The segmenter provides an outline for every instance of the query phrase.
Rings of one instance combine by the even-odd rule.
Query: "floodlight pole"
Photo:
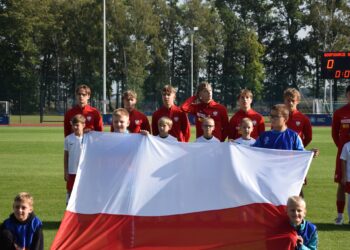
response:
[[[103,0],[103,114],[106,114],[106,107],[107,103],[106,96],[106,0]]]
[[[193,40],[194,32],[198,30],[198,27],[193,27],[193,28],[190,33],[191,37],[191,96],[193,96],[193,73],[194,75],[193,70]]]

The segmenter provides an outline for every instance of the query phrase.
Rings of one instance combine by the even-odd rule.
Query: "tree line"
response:
[[[190,95],[191,67],[191,33],[193,37],[193,71],[194,87],[202,80],[212,82],[214,92],[214,99],[229,107],[236,103],[238,91],[242,88],[248,88],[253,91],[255,100],[261,100],[269,102],[282,100],[282,91],[288,87],[307,88],[313,98],[323,98],[324,80],[320,78],[320,56],[322,51],[350,51],[350,3],[346,0],[209,0],[189,0],[185,1],[173,0],[106,0],[107,46],[107,96],[110,101],[113,97],[111,91],[116,90],[117,97],[127,89],[135,90],[144,108],[155,109],[160,102],[160,87],[170,83],[178,89],[177,99],[180,103]],[[0,0],[0,101],[11,101],[13,114],[20,110],[25,113],[66,110],[68,101],[74,98],[74,90],[77,85],[86,82],[93,90],[93,100],[98,107],[102,99],[103,31],[103,0]],[[334,98],[337,99],[339,90],[349,82],[346,80],[334,81]],[[110,102],[109,110],[116,106]]]

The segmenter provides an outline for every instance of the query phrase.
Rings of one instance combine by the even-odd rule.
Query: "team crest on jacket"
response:
[[[180,117],[175,116],[174,119],[175,122],[178,122],[179,118]]]
[[[91,116],[87,116],[86,119],[90,122],[92,118]]]
[[[254,120],[252,122],[254,127],[257,123],[257,122],[258,121]]]
[[[216,112],[215,110],[213,113],[213,116],[217,116],[218,114],[217,110]]]
[[[140,124],[140,120],[135,120],[135,124],[138,125]]]
[[[300,126],[301,122],[300,121],[296,121],[296,125],[299,126]]]

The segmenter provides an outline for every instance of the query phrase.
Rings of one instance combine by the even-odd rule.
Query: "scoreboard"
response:
[[[321,78],[328,79],[349,79],[350,77],[350,52],[323,52],[321,56]]]

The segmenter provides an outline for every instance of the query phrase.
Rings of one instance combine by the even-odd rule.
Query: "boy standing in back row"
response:
[[[151,132],[150,124],[146,115],[142,113],[136,109],[137,97],[137,93],[131,90],[129,90],[123,93],[123,105],[125,109],[129,112],[129,119],[130,123],[128,127],[128,131],[131,133],[140,133],[141,130],[146,130],[149,132]],[[111,132],[114,132],[113,124],[111,124]]]
[[[292,129],[293,131],[297,132],[301,139],[302,139],[303,145],[305,147],[311,142],[312,138],[312,128],[311,123],[308,117],[302,113],[297,109],[297,105],[299,104],[300,100],[300,93],[297,89],[293,88],[289,88],[284,91],[284,103],[288,109],[289,111],[289,117],[287,123],[288,128]]]
[[[75,92],[77,105],[73,107],[65,113],[64,120],[64,135],[65,137],[72,133],[72,129],[71,122],[72,118],[76,115],[79,114],[83,115],[86,119],[86,125],[84,131],[85,133],[92,130],[97,131],[103,131],[103,126],[102,117],[99,112],[96,108],[92,107],[88,104],[91,94],[90,88],[86,85],[80,85],[76,88]]]
[[[196,126],[196,138],[197,138],[203,135],[202,122],[205,118],[212,118],[215,123],[215,128],[212,134],[222,142],[226,140],[228,129],[228,116],[227,112],[226,107],[216,102],[212,98],[213,92],[211,84],[207,82],[201,82],[197,88],[197,94],[188,98],[181,106],[181,109],[185,112],[190,113],[195,116]]]
[[[178,141],[183,142],[188,142],[190,138],[190,125],[186,113],[181,110],[180,108],[175,105],[176,89],[170,85],[165,85],[162,90],[162,96],[163,106],[153,113],[152,118],[152,134],[156,136],[159,134],[158,125],[158,121],[160,118],[165,116],[170,118],[172,120],[173,124],[169,134],[177,138]]]
[[[344,216],[343,216],[345,205],[346,198],[345,195],[345,187],[341,184],[342,178],[342,173],[340,155],[344,144],[350,141],[350,84],[346,89],[346,97],[348,102],[349,103],[334,112],[333,116],[332,125],[332,137],[334,142],[338,149],[336,159],[336,167],[335,171],[334,180],[338,185],[337,191],[336,202],[337,210],[338,214],[335,220],[335,225],[342,225],[344,221]]]
[[[239,138],[242,136],[241,131],[241,122],[243,118],[248,118],[252,121],[253,129],[250,135],[255,140],[259,135],[265,131],[265,127],[264,120],[263,116],[251,108],[251,106],[253,99],[253,95],[251,91],[247,89],[242,89],[238,97],[239,110],[233,115],[229,122],[229,128],[228,135],[229,139],[234,140]]]

